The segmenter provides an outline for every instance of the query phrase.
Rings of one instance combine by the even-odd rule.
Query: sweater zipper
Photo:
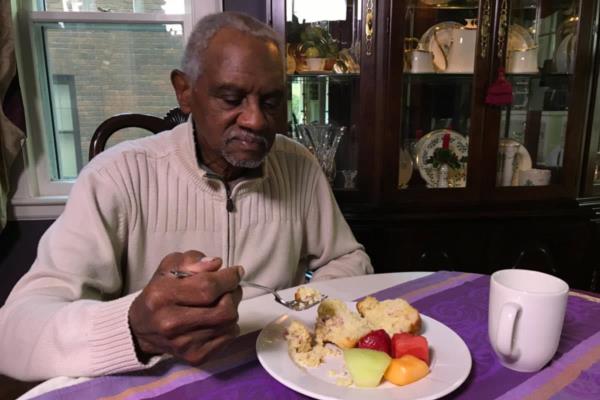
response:
[[[226,199],[227,221],[227,243],[226,247],[227,251],[227,263],[224,265],[228,266],[232,264],[230,260],[231,258],[231,233],[230,224],[231,212],[234,211],[234,205],[233,201],[231,197],[231,190],[230,186],[227,182],[223,181],[226,191]]]
[[[230,265],[230,244],[231,240],[230,225],[230,215],[235,209],[234,203],[231,195],[232,193],[230,185],[220,176],[212,173],[207,173],[207,177],[221,181],[225,187],[226,197],[227,224],[226,229],[227,233],[226,238],[226,260],[223,260],[226,265]]]

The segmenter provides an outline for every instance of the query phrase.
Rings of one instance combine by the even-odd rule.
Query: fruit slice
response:
[[[390,356],[383,352],[374,350],[366,349],[353,348],[344,350],[344,358],[346,366],[356,386],[367,387],[376,387],[380,382],[391,360]]]
[[[357,344],[358,348],[372,349],[373,350],[381,351],[391,356],[391,342],[390,338],[385,330],[379,329],[370,332],[359,340]]]
[[[394,358],[399,358],[406,354],[410,354],[422,360],[429,365],[429,348],[427,340],[425,337],[418,335],[414,335],[407,333],[398,333],[393,335],[391,342],[391,356]]]
[[[426,376],[429,372],[429,367],[424,361],[412,355],[408,354],[398,358],[392,359],[384,375],[385,379],[397,385],[402,386],[416,381]]]

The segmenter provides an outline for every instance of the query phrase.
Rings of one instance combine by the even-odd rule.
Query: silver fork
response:
[[[277,291],[271,288],[254,283],[245,281],[241,281],[239,286],[246,287],[252,287],[266,291],[270,293],[275,297],[275,301],[284,306],[295,311],[300,311],[308,309],[318,304],[322,301],[328,297],[328,296],[321,294],[321,298],[319,300],[312,303],[308,303],[295,300],[286,301],[281,297]]]
[[[312,303],[308,303],[295,300],[286,301],[281,297],[277,291],[271,288],[265,286],[250,282],[246,281],[240,281],[240,286],[245,287],[252,287],[266,291],[274,295],[275,301],[284,306],[295,311],[300,311],[308,309],[318,304],[329,296],[321,295],[321,298],[319,300]],[[186,271],[171,270],[170,273],[177,278],[180,279],[193,275],[194,274]]]

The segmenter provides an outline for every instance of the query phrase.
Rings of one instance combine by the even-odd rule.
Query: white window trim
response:
[[[16,220],[41,219],[54,219],[62,213],[73,181],[51,181],[46,146],[47,129],[44,125],[42,100],[39,94],[40,83],[35,69],[35,52],[32,46],[33,22],[81,22],[92,23],[96,22],[127,23],[146,23],[150,22],[183,23],[184,29],[184,40],[186,41],[194,23],[207,14],[223,10],[222,0],[185,0],[187,9],[192,10],[188,15],[118,13],[84,12],[45,12],[33,11],[34,0],[11,0],[12,17],[15,30],[15,53],[27,128],[27,136],[22,153],[25,167],[21,170],[12,172],[18,174],[12,180],[18,186],[10,202],[9,217]]]

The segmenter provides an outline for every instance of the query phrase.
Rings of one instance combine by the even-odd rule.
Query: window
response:
[[[26,194],[21,181],[12,204],[50,196],[66,196],[75,177],[88,160],[88,150],[91,137],[96,127],[108,117],[123,112],[138,112],[161,116],[178,105],[169,80],[170,70],[179,67],[185,41],[195,21],[204,15],[223,9],[219,0],[11,0],[16,30],[16,46],[19,74],[26,112],[28,134],[27,149]],[[108,144],[142,135],[142,131],[130,130]]]
[[[79,128],[78,111],[76,101],[74,79],[74,75],[53,75],[51,90],[52,95],[51,100],[51,105],[53,121],[54,140],[55,142],[53,148],[56,151],[53,158],[56,162],[52,169],[56,172],[52,175],[58,179],[72,179],[76,177],[83,164],[81,150],[81,138]]]
[[[182,24],[146,23],[129,24],[113,23],[91,23],[39,22],[34,25],[40,36],[41,45],[37,49],[39,59],[44,61],[40,67],[45,67],[47,76],[70,76],[73,87],[72,102],[78,106],[75,112],[79,114],[77,130],[79,147],[71,149],[78,154],[68,154],[52,148],[60,145],[61,132],[56,117],[51,125],[54,131],[49,137],[54,139],[54,144],[49,140],[50,155],[56,154],[57,160],[50,159],[53,180],[72,179],[77,175],[63,175],[59,167],[69,159],[80,158],[79,169],[86,162],[90,140],[96,127],[109,116],[125,111],[162,115],[176,106],[176,100],[169,82],[169,72],[178,66],[182,55],[183,37],[179,30],[171,26],[182,27]],[[49,85],[48,98],[45,102],[47,116],[54,116],[65,113],[58,108],[66,98],[60,90],[64,85]]]

